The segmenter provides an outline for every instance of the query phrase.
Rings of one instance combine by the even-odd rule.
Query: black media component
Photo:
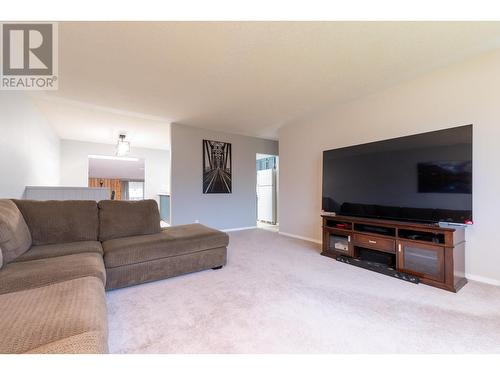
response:
[[[336,259],[337,261],[359,267],[393,277],[416,284],[420,282],[419,278],[415,276],[400,272],[399,272],[392,268],[383,264],[363,260],[339,255]]]

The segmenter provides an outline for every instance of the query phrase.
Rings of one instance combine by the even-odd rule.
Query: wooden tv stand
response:
[[[465,276],[465,228],[459,226],[417,223],[324,214],[322,215],[323,225],[322,255],[336,259],[340,256],[356,259],[363,254],[367,254],[375,256],[379,255],[388,259],[393,259],[392,267],[397,271],[404,274],[416,276],[422,283],[450,291],[456,292],[467,283]]]

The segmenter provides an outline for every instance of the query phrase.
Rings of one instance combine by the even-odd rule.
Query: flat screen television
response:
[[[340,215],[422,222],[448,222],[464,224],[472,224],[472,151],[473,129],[472,124],[442,130],[324,151],[323,161],[322,208],[324,212],[333,212]]]

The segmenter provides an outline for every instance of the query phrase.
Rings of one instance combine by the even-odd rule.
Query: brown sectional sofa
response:
[[[228,237],[225,233],[196,224],[161,229],[157,203],[150,200],[134,202],[102,201],[98,203],[91,201],[34,201],[1,199],[0,204],[0,353],[107,353],[107,324],[105,290],[123,287],[211,268],[219,268],[226,264]]]

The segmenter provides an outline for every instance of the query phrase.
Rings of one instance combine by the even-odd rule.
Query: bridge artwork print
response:
[[[218,193],[232,193],[232,163],[231,144],[224,142],[208,140],[203,140],[203,194]]]

